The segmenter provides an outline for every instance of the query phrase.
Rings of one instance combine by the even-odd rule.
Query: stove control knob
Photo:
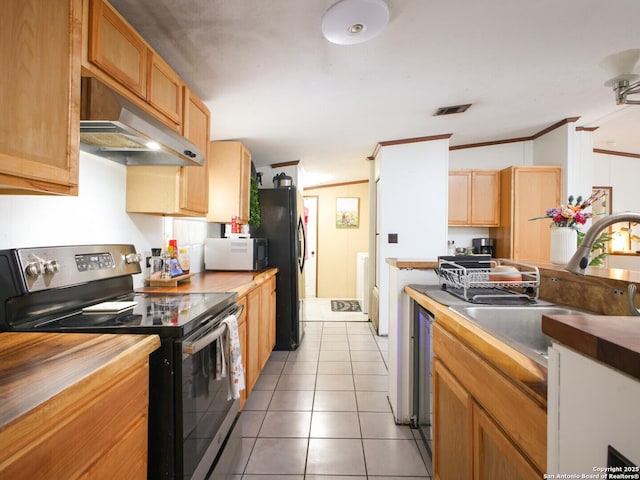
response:
[[[59,265],[57,261],[53,260],[44,263],[44,273],[47,274],[52,274],[58,271],[59,271]]]
[[[28,264],[27,264],[25,268],[25,271],[28,276],[33,277],[38,277],[42,272],[42,266],[40,262],[32,262]]]
[[[125,262],[128,264],[134,263],[138,263],[142,262],[143,259],[142,254],[138,253],[130,253],[132,254],[127,254],[125,258]]]

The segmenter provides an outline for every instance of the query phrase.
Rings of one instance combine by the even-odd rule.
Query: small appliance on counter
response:
[[[472,241],[472,248],[474,254],[487,254],[494,258],[495,253],[494,240],[491,238],[473,238]]]
[[[264,238],[207,238],[205,241],[205,270],[212,270],[243,271],[256,271],[265,268],[269,265],[268,254],[268,241]]]

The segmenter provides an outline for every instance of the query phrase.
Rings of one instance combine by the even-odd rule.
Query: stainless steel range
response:
[[[172,295],[135,294],[132,275],[141,273],[140,262],[142,258],[133,245],[85,245],[73,246],[13,249],[0,251],[0,331],[99,333],[158,334],[162,345],[150,358],[149,441],[148,479],[175,479],[206,478],[220,451],[237,416],[239,400],[228,400],[228,380],[216,380],[216,364],[221,335],[227,327],[223,321],[240,313],[236,293],[197,293]]]

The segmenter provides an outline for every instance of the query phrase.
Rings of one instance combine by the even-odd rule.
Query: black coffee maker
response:
[[[474,254],[488,254],[494,257],[495,255],[494,243],[493,239],[489,238],[473,238],[472,241],[472,248]]]

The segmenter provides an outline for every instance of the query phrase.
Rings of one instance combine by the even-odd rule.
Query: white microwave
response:
[[[267,239],[261,238],[207,238],[205,241],[205,270],[212,270],[243,271],[255,271],[260,270],[268,266],[268,243]]]

